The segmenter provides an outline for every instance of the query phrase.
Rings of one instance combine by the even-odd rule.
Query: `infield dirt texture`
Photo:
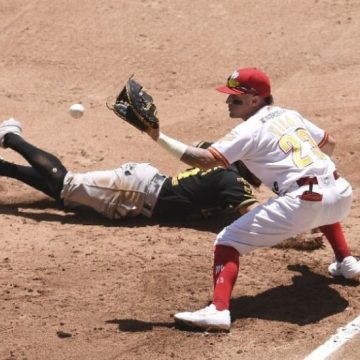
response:
[[[235,125],[237,121],[229,119],[224,95],[214,91],[236,67],[255,66],[267,72],[272,80],[275,103],[297,110],[332,134],[338,142],[334,157],[340,173],[350,180],[354,189],[354,201],[351,213],[343,227],[355,256],[360,257],[359,152],[360,2],[356,0],[221,0],[101,0],[0,0],[0,98],[1,120],[12,116],[22,121],[24,137],[59,156],[70,171],[110,169],[128,161],[150,162],[169,175],[186,168],[148,138],[114,116],[105,106],[107,97],[115,95],[131,73],[154,96],[163,131],[186,142],[204,139],[215,140]],[[285,249],[263,249],[241,258],[239,275],[232,299],[233,326],[230,334],[211,334],[175,329],[172,316],[175,312],[202,308],[211,300],[212,290],[211,268],[213,239],[226,221],[173,224],[158,224],[138,219],[118,223],[105,220],[93,214],[78,214],[63,211],[51,200],[19,182],[0,178],[0,359],[88,359],[160,360],[171,359],[266,359],[301,360],[340,327],[360,315],[360,284],[330,279],[326,268],[334,257],[328,243],[323,249],[307,252]],[[81,119],[72,119],[67,109],[74,102],[82,102],[87,110]],[[0,149],[0,155],[9,160],[26,163],[9,149]],[[344,358],[354,360],[360,358],[355,346]],[[257,194],[261,200],[272,194],[261,188]]]

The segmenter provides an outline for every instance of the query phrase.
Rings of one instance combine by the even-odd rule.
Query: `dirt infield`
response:
[[[149,139],[116,118],[105,106],[106,99],[115,94],[131,73],[143,83],[156,100],[163,131],[187,142],[203,139],[215,140],[235,125],[234,120],[229,120],[224,96],[213,90],[237,67],[256,66],[270,74],[276,103],[296,109],[330,132],[337,140],[335,159],[339,172],[351,181],[354,189],[354,201],[351,214],[344,224],[344,230],[355,256],[360,257],[359,150],[359,78],[360,2],[353,0],[260,0],[253,2],[241,0],[170,0],[76,0],[11,0],[0,0],[0,94],[1,118],[17,117],[24,125],[24,137],[59,156],[69,169],[78,171],[108,169],[129,161],[150,162],[168,175],[183,169],[183,165]],[[327,339],[338,328],[360,315],[360,283],[335,280],[328,276],[327,267],[333,257],[330,247],[307,252],[288,249],[262,249],[241,258],[239,277],[232,298],[232,331],[228,334],[211,334],[175,328],[172,317],[175,312],[203,307],[211,300],[212,245],[216,234],[230,219],[182,223],[157,224],[141,219],[115,223],[88,213],[65,212],[52,201],[29,187],[12,180],[0,178],[0,315],[0,359],[148,359],[301,359]],[[74,102],[82,102],[87,110],[81,119],[72,119],[67,108]],[[23,159],[7,149],[0,149],[0,155],[9,160],[24,163]],[[261,201],[270,194],[261,188],[257,194]],[[354,360],[359,356],[354,352],[344,358]]]

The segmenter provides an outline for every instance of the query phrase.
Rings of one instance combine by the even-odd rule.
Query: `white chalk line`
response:
[[[359,316],[345,326],[337,329],[334,335],[331,336],[326,342],[321,345],[305,358],[303,360],[324,360],[336,351],[342,346],[349,340],[355,336],[356,334],[360,332],[360,316]]]

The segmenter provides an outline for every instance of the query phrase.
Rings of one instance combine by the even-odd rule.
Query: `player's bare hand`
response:
[[[159,137],[160,130],[159,128],[155,129],[151,128],[148,128],[146,131],[147,134],[155,141],[157,141]]]

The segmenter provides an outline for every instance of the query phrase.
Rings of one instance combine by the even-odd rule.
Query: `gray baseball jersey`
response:
[[[90,208],[110,219],[118,219],[128,217],[132,217],[142,214],[147,217],[151,217],[155,205],[162,185],[166,178],[154,167],[146,163],[127,163],[114,170],[96,171],[81,173],[68,172],[64,180],[64,185],[61,194],[65,207],[76,208],[83,207]]]

